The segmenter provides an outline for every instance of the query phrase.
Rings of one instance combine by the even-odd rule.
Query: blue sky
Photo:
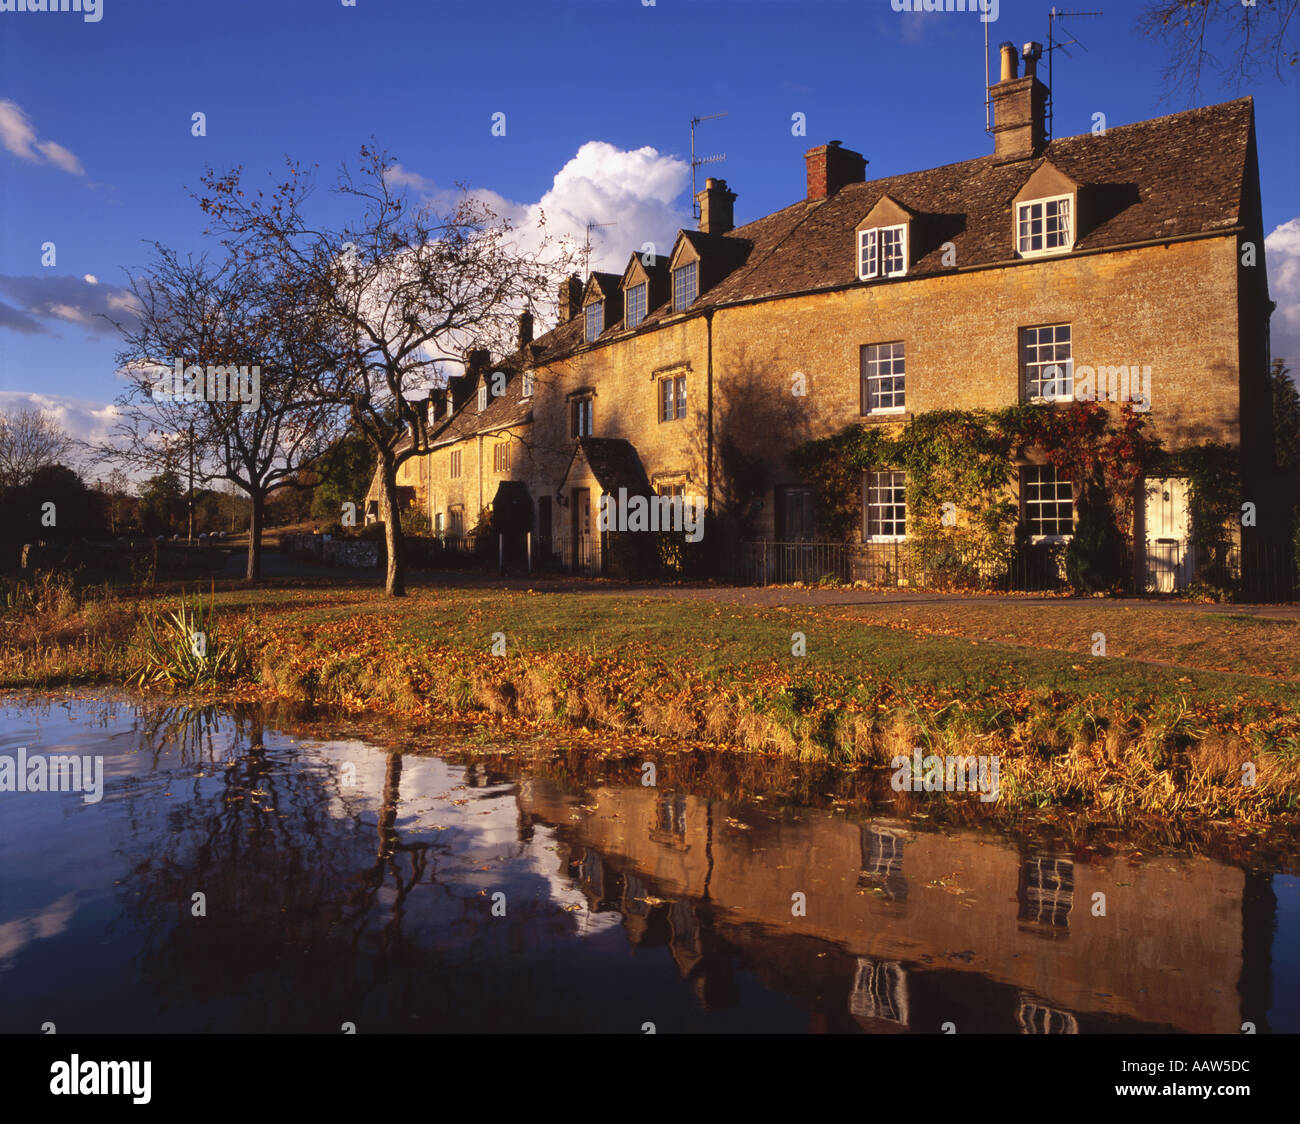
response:
[[[229,0],[103,0],[102,19],[89,23],[78,13],[0,12],[0,408],[39,400],[82,436],[106,427],[104,407],[123,386],[114,373],[115,336],[94,327],[93,314],[120,301],[126,270],[144,265],[152,239],[184,249],[202,249],[202,217],[189,195],[206,163],[260,177],[282,166],[285,154],[319,165],[322,202],[338,166],[373,136],[393,154],[416,189],[441,192],[461,182],[499,195],[504,211],[524,221],[539,201],[560,226],[617,220],[594,235],[595,265],[621,267],[629,251],[691,223],[687,157],[691,116],[726,111],[728,116],[700,127],[699,148],[728,158],[703,173],[724,176],[737,194],[737,222],[758,218],[803,196],[805,149],[834,138],[865,154],[873,177],[985,155],[982,25],[976,15],[895,13],[888,0],[496,0]],[[1087,132],[1097,111],[1115,126],[1190,107],[1187,97],[1164,99],[1162,47],[1136,34],[1136,0],[1106,0],[1104,17],[1065,21],[1087,46],[1055,64],[1055,135]],[[1270,75],[1243,90],[1256,96],[1266,232],[1275,300],[1275,353],[1296,356],[1300,348],[1300,100],[1294,75],[1286,86]],[[1046,40],[1048,3],[1035,0],[1001,0],[989,42]],[[1228,100],[1236,90],[1210,83],[1195,104]],[[206,137],[191,135],[192,113],[206,114]],[[57,264],[41,267],[44,242],[56,243]],[[806,114],[807,136],[792,136],[793,113]],[[492,114],[506,114],[506,136],[492,136]]]

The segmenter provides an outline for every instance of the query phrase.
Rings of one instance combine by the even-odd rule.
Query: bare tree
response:
[[[124,527],[129,509],[131,487],[129,477],[120,469],[114,469],[99,488],[103,496],[111,534],[118,535]]]
[[[320,396],[346,409],[352,429],[365,437],[376,457],[387,552],[386,592],[395,597],[406,592],[396,477],[402,462],[427,451],[427,416],[415,396],[435,382],[444,364],[460,364],[470,348],[506,351],[514,336],[517,312],[532,298],[550,292],[572,262],[572,250],[542,237],[536,246],[524,246],[510,225],[462,188],[456,200],[441,207],[415,204],[404,191],[394,191],[388,174],[393,159],[375,148],[363,146],[357,173],[343,169],[335,193],[356,213],[338,227],[313,227],[304,213],[312,192],[308,170],[291,162],[288,179],[266,195],[242,188],[241,171],[205,175],[203,205],[228,244],[242,253],[294,276],[316,314],[321,345],[330,349],[333,361],[320,380]]]
[[[233,252],[216,267],[157,245],[155,259],[144,273],[130,280],[137,304],[136,321],[118,327],[126,343],[117,358],[129,385],[119,400],[120,418],[109,454],[143,469],[178,462],[183,474],[192,464],[196,482],[228,481],[248,496],[250,511],[246,581],[260,578],[262,533],[267,500],[278,488],[303,486],[299,475],[328,449],[339,434],[342,410],[319,396],[320,366],[327,354],[318,344],[318,326],[307,294],[296,286],[296,276]]]
[[[40,469],[65,462],[78,443],[52,418],[38,409],[25,409],[6,413],[0,413],[0,487],[19,488],[26,486]]]
[[[1142,33],[1163,42],[1169,54],[1163,77],[1170,94],[1185,92],[1191,100],[1196,100],[1207,72],[1217,72],[1228,84],[1238,89],[1262,70],[1271,69],[1284,82],[1300,61],[1300,43],[1297,39],[1299,0],[1152,0],[1148,0],[1137,22]]]

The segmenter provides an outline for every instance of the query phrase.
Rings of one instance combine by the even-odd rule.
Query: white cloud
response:
[[[90,324],[90,316],[75,306],[59,303],[50,303],[47,307],[48,312],[52,317],[75,323]]]
[[[644,243],[654,242],[657,254],[668,254],[678,229],[694,225],[689,208],[675,205],[689,181],[689,164],[648,146],[626,151],[604,141],[589,141],[556,173],[551,188],[534,204],[509,204],[499,198],[503,213],[521,233],[522,242],[539,230],[543,215],[551,237],[567,237],[580,247],[587,237],[587,222],[618,224],[591,229],[591,269],[621,272],[631,253],[640,251]]]
[[[644,243],[653,242],[658,253],[667,255],[679,228],[695,226],[689,207],[675,204],[689,183],[689,163],[647,146],[627,151],[604,141],[589,141],[555,174],[551,187],[535,202],[512,201],[489,189],[476,189],[470,193],[513,227],[520,247],[533,250],[546,236],[554,240],[567,238],[577,247],[584,246],[588,223],[618,224],[594,228],[591,232],[591,269],[621,272],[632,252],[640,252]],[[457,193],[437,190],[434,182],[396,163],[386,173],[390,182],[410,187],[442,208],[451,206]]]
[[[18,104],[10,100],[0,100],[0,143],[6,150],[22,159],[35,163],[49,163],[71,174],[81,176],[85,174],[79,159],[65,147],[55,142],[38,140],[36,131],[29,117]]]
[[[93,285],[98,284],[97,278],[91,274],[83,274],[83,280],[89,284]]]
[[[393,186],[406,187],[424,195],[433,195],[436,189],[434,182],[420,175],[405,168],[399,163],[395,163],[386,169],[384,176],[386,182]]]
[[[1300,368],[1300,216],[1279,226],[1266,237],[1265,246],[1269,277],[1270,295],[1277,305],[1271,319],[1271,350],[1274,357],[1285,357],[1293,371]]]
[[[75,439],[92,444],[107,444],[120,412],[114,404],[93,400],[31,392],[0,390],[0,412],[11,413],[32,409],[39,410],[56,422]]]
[[[590,233],[590,269],[622,273],[632,252],[641,252],[649,242],[658,256],[669,254],[678,229],[695,227],[688,200],[677,205],[689,183],[689,163],[648,146],[628,151],[603,141],[586,141],[556,174],[549,189],[535,202],[513,201],[489,189],[473,189],[470,194],[513,228],[515,244],[525,252],[538,249],[545,238],[581,249],[587,240],[587,223],[612,224],[593,228]],[[432,181],[396,163],[386,171],[388,182],[410,188],[440,210],[450,210],[460,193],[438,189]],[[553,298],[549,293],[534,302],[534,310],[545,316],[554,308]]]

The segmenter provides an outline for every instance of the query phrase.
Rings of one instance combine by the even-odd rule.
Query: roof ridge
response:
[[[1205,106],[1194,107],[1156,117],[1143,119],[1113,126],[1107,125],[1105,135],[1143,127],[1164,124],[1176,118],[1189,117],[1196,114],[1226,111],[1240,106],[1244,103],[1253,103],[1253,95],[1243,95],[1242,97]],[[1093,135],[1090,131],[1054,138],[1048,144],[1087,138]]]

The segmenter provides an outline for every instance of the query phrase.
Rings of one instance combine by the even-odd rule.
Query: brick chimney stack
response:
[[[1042,45],[1032,42],[1024,45],[1025,75],[1017,78],[1017,52],[1013,43],[1001,43],[1001,70],[999,82],[990,88],[989,93],[992,102],[995,157],[1006,162],[1026,159],[1039,155],[1046,144],[1045,112],[1048,89],[1037,77],[1037,63],[1042,53]]]
[[[534,335],[534,320],[531,312],[523,311],[518,318],[517,349],[522,352],[528,344],[532,342]]]
[[[833,140],[826,145],[811,149],[805,154],[807,183],[807,199],[811,201],[828,198],[845,185],[864,182],[867,160],[859,153],[841,147],[840,140]]]
[[[583,287],[582,282],[577,274],[572,274],[561,283],[559,291],[559,299],[558,324],[562,325],[567,323],[579,314]]]
[[[700,212],[699,230],[707,234],[724,234],[734,229],[734,202],[737,196],[729,190],[726,180],[707,178],[704,190],[696,194]]]

